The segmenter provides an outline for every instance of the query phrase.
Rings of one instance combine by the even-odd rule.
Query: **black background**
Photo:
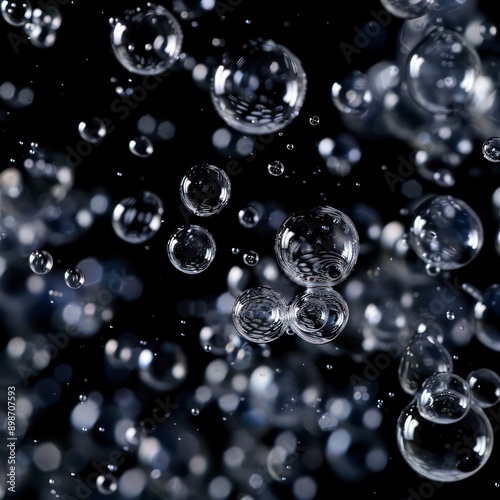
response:
[[[0,23],[1,81],[32,87],[35,97],[32,105],[19,109],[3,104],[0,144],[0,168],[23,158],[18,142],[33,143],[66,153],[81,144],[77,123],[92,116],[109,117],[115,129],[74,168],[76,188],[88,192],[103,190],[114,204],[140,189],[154,191],[164,202],[165,210],[161,229],[147,244],[134,246],[119,239],[111,229],[110,212],[98,217],[90,229],[78,239],[47,247],[56,260],[55,273],[90,256],[100,260],[123,258],[143,282],[143,294],[135,301],[117,304],[112,322],[89,339],[74,339],[47,368],[43,375],[50,377],[58,364],[69,363],[74,373],[56,405],[48,405],[33,418],[17,448],[53,438],[63,450],[72,431],[68,416],[82,394],[97,390],[110,399],[121,384],[142,394],[144,416],[150,414],[157,394],[144,387],[133,374],[124,381],[113,383],[107,379],[102,350],[110,335],[129,331],[150,346],[165,338],[179,342],[189,358],[189,375],[181,388],[168,394],[173,402],[180,402],[202,383],[205,366],[218,355],[204,351],[198,336],[204,317],[186,315],[178,305],[184,301],[212,301],[227,290],[227,273],[232,266],[243,266],[242,253],[253,249],[262,256],[273,255],[274,232],[244,229],[238,222],[238,211],[250,202],[273,203],[285,213],[324,203],[344,210],[361,201],[376,208],[384,224],[397,219],[406,222],[400,212],[411,204],[398,188],[390,191],[381,165],[396,170],[400,154],[406,157],[411,150],[404,142],[388,137],[359,137],[362,158],[345,178],[330,174],[317,150],[318,141],[347,130],[330,98],[331,85],[355,68],[365,72],[375,62],[394,57],[401,21],[395,18],[381,31],[382,36],[346,60],[340,44],[353,44],[357,29],[362,29],[382,7],[378,2],[350,2],[241,0],[221,14],[224,2],[217,2],[217,8],[197,19],[197,26],[181,19],[184,35],[183,52],[198,62],[214,64],[224,52],[254,37],[271,38],[289,48],[301,60],[308,79],[306,100],[298,117],[278,136],[248,157],[229,157],[212,146],[212,134],[225,124],[212,107],[207,88],[195,82],[189,70],[177,68],[132,109],[128,108],[126,119],[118,119],[112,107],[118,98],[115,88],[140,85],[144,77],[128,73],[115,58],[109,43],[109,19],[137,4],[129,2],[75,2],[61,5],[62,22],[54,46],[44,49],[33,47],[18,28]],[[234,158],[242,168],[232,179],[232,197],[220,215],[202,220],[217,240],[217,255],[211,266],[201,275],[183,275],[167,259],[166,243],[170,234],[185,221],[179,207],[179,181],[190,166],[204,161],[225,167]],[[410,398],[399,388],[396,360],[377,379],[377,398],[383,400],[381,429],[390,459],[383,471],[358,482],[348,482],[333,472],[326,462],[312,472],[318,484],[318,498],[345,498],[346,494],[378,498],[409,499],[409,488],[419,491],[425,481],[405,464],[395,444],[395,421]],[[485,223],[485,245],[479,257],[466,268],[453,274],[461,281],[469,281],[482,290],[498,278],[498,255],[493,248],[497,229],[490,201],[499,179],[493,164],[486,162],[481,153],[482,137],[475,137],[472,155],[457,170],[454,188],[444,188],[417,176],[424,193],[451,193],[468,201]],[[441,498],[459,494],[466,485],[488,499],[498,497],[498,450],[496,446],[489,461],[478,473],[463,482],[435,485],[420,491],[428,497]],[[137,135],[137,119],[146,114],[163,117],[176,125],[173,139],[156,143],[152,157],[139,159],[128,151],[128,142]],[[312,358],[326,385],[340,391],[349,387],[351,374],[362,374],[365,365],[320,349]],[[214,477],[221,469],[221,454],[233,429],[223,421],[216,408],[209,408],[192,423],[210,446]],[[456,371],[466,375],[473,368],[498,365],[498,356],[473,339],[469,345],[455,350]],[[48,481],[55,473],[41,473],[34,468],[18,485],[17,498],[50,498]],[[273,361],[278,362],[288,353],[311,356],[311,346],[285,335],[271,347]],[[97,442],[96,461],[113,448],[112,439],[93,433],[87,439]],[[286,167],[281,177],[269,176],[267,164],[279,158]],[[275,498],[294,498],[289,485],[271,485]],[[41,312],[35,325],[42,335],[50,332],[50,321]],[[2,339],[4,349],[14,332],[4,320]],[[8,363],[3,379],[22,387]],[[174,419],[190,421],[194,419],[182,405]],[[479,1],[480,9],[494,22],[491,4]],[[372,266],[371,255],[360,257],[359,268]],[[15,288],[4,281],[3,292],[15,294]],[[214,37],[225,41],[224,47],[213,47]],[[19,255],[12,263],[26,262],[28,255]],[[321,119],[315,127],[308,122],[312,115]],[[74,494],[74,490],[56,489],[59,494]],[[231,498],[244,493],[236,485]],[[157,498],[152,492],[144,492],[144,498]],[[324,368],[333,360],[334,370]],[[234,246],[242,250],[237,254],[231,253]],[[32,385],[22,388],[29,395]],[[84,478],[89,469],[78,472]],[[170,9],[170,2],[160,2]]]

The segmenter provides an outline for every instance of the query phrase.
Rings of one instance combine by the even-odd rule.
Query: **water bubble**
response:
[[[423,200],[415,209],[412,215],[412,222],[409,232],[409,244],[418,256],[426,263],[444,270],[458,269],[466,265],[475,258],[482,248],[484,237],[484,233],[482,223],[478,216],[470,206],[462,200],[450,195],[434,195]]]
[[[289,149],[290,151],[294,149],[294,145],[290,143],[289,144],[288,143],[286,147],[288,151]]]
[[[216,71],[210,89],[210,93],[213,105],[216,111],[227,124],[234,129],[246,134],[258,135],[276,132],[284,128],[298,116],[305,98],[307,82],[306,75],[299,59],[287,48],[270,40],[258,38],[243,45],[240,51],[232,54],[226,53]]]
[[[333,289],[325,287],[311,287],[296,295],[290,303],[288,307],[289,321],[289,325],[293,332],[306,341],[315,344],[324,344],[331,341],[339,335],[344,329],[347,323],[349,315],[349,310],[347,304],[342,296]]]
[[[164,72],[175,64],[179,58],[183,41],[183,32],[180,24],[172,13],[162,6],[148,3],[146,8],[127,9],[120,17],[110,21],[112,26],[110,40],[112,49],[117,59],[124,68],[130,72],[143,75],[156,75]]]
[[[488,408],[494,406],[500,402],[500,376],[494,371],[488,368],[481,368],[470,372],[467,378],[471,393],[471,396],[473,403],[483,408]]]
[[[106,135],[107,131],[104,121],[101,119],[94,116],[91,120],[87,121],[81,121],[78,126],[78,131],[82,139],[93,144],[98,144],[103,140]]]
[[[30,20],[32,13],[32,8],[31,3],[27,0],[20,1],[14,0],[2,0],[0,6],[0,11],[4,20],[9,24],[18,27],[23,26]]]
[[[197,274],[206,270],[214,260],[216,253],[216,244],[212,235],[206,228],[193,224],[178,228],[170,237],[167,246],[169,260],[175,268],[187,274]]]
[[[229,178],[225,171],[214,165],[203,163],[202,164],[191,167],[183,177],[180,184],[180,196],[183,203],[191,212],[200,217],[206,217],[214,215],[220,212],[228,204],[231,194],[231,183]]]
[[[173,0],[172,4],[173,6],[173,11],[179,15],[182,20],[190,20],[197,19],[214,9],[216,5],[216,0]]]
[[[112,218],[112,226],[116,234],[123,240],[129,243],[138,244],[145,242],[154,236],[160,228],[164,209],[162,200],[155,194],[149,191],[141,191],[136,196],[132,196],[122,199],[116,206],[113,211]]]
[[[473,319],[474,331],[477,339],[485,346],[495,351],[500,352],[500,311],[499,307],[500,301],[500,285],[496,284],[491,285],[485,289],[483,293],[468,284],[464,284],[463,289],[473,296],[476,300],[473,310]]]
[[[373,98],[370,83],[368,77],[362,72],[358,70],[353,70],[340,81],[333,84],[331,90],[331,97],[335,106],[341,113],[348,114],[363,114],[367,112],[371,104]]]
[[[118,488],[118,483],[116,479],[113,475],[106,473],[107,474],[102,474],[97,477],[96,481],[96,485],[98,492],[104,495],[110,495],[116,492]]]
[[[446,316],[449,321],[454,320],[456,316],[454,312],[455,311],[449,310],[446,312]]]
[[[241,225],[246,228],[250,228],[255,227],[258,223],[260,219],[260,215],[256,207],[252,205],[248,205],[242,209],[238,213],[238,219]]]
[[[283,163],[278,160],[273,160],[275,161],[270,162],[267,167],[269,173],[274,176],[278,176],[282,175],[284,171],[284,167]]]
[[[55,31],[59,29],[62,23],[62,17],[60,9],[57,3],[52,3],[49,2],[45,3],[40,3],[37,7],[33,9],[29,22],[37,26],[51,30]]]
[[[319,117],[315,115],[310,118],[309,119],[309,123],[313,126],[314,126],[318,125],[320,121]]]
[[[148,158],[153,154],[154,150],[153,144],[149,138],[143,135],[141,135],[129,141],[129,151],[136,156],[142,158]]]
[[[405,79],[410,94],[423,109],[433,114],[447,114],[462,109],[468,105],[473,95],[477,80],[480,75],[481,61],[474,48],[470,46],[459,32],[440,26],[431,31],[410,53],[407,58]]]
[[[35,250],[30,254],[28,262],[30,268],[34,273],[43,275],[48,273],[52,269],[53,265],[53,260],[52,255],[48,252],[44,250]]]
[[[250,266],[254,266],[258,263],[260,258],[258,253],[252,250],[247,252],[243,255],[243,260],[245,264]]]
[[[483,143],[482,147],[482,151],[484,158],[491,162],[500,162],[500,137],[493,137],[486,139]]]
[[[191,413],[194,417],[195,416],[199,415],[200,411],[198,408],[193,408],[191,409]]]
[[[407,20],[408,19],[416,19],[426,14],[429,10],[433,0],[380,0],[383,7],[392,15],[398,18]]]
[[[359,252],[359,238],[356,228],[350,218],[340,210],[327,206],[318,206],[310,209],[302,209],[292,214],[284,220],[275,237],[275,251],[278,263],[289,279],[304,287],[317,286],[334,286],[347,278],[355,266]]]
[[[241,293],[233,304],[232,313],[233,322],[240,335],[247,340],[258,343],[267,343],[275,340],[281,336],[285,331],[287,327],[287,304],[283,296],[276,290],[272,288],[263,286],[265,287],[256,287],[248,289]]]
[[[69,288],[76,289],[80,288],[85,282],[85,273],[81,268],[77,267],[73,267],[66,270],[64,275],[64,279],[66,284]]]

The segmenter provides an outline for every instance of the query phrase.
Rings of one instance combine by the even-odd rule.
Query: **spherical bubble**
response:
[[[129,151],[136,156],[142,158],[148,158],[153,154],[154,150],[153,144],[149,138],[143,135],[141,135],[129,141]]]
[[[425,15],[428,11],[432,3],[432,0],[380,0],[383,7],[392,15],[401,19],[414,19]]]
[[[244,292],[240,294],[234,303],[232,310],[232,316],[234,325],[241,336],[247,340],[258,343],[267,343],[275,340],[281,336],[285,331],[287,326],[287,305],[283,296],[277,291],[272,288],[264,286],[246,289]]]
[[[330,288],[323,287],[308,288],[295,296],[288,306],[289,325],[292,331],[301,338],[306,341],[313,344],[324,344],[333,340],[343,331],[347,323],[349,316],[349,310],[346,302],[340,293]]]
[[[111,495],[117,491],[118,485],[117,479],[111,474],[107,473],[106,474],[102,474],[97,477],[96,482],[96,486],[99,493],[105,495]]]
[[[284,166],[282,162],[278,160],[275,160],[269,163],[267,168],[269,173],[274,176],[279,176],[283,174],[284,170]]]
[[[82,139],[93,144],[98,144],[103,140],[106,135],[107,131],[105,124],[103,120],[97,117],[93,117],[93,118],[87,121],[81,121],[78,126],[78,131]]]
[[[32,13],[32,8],[31,3],[27,0],[20,1],[14,0],[2,0],[0,7],[0,11],[4,20],[9,24],[16,27],[23,26],[30,20]]]
[[[186,208],[196,215],[202,217],[208,217],[218,213],[228,204],[231,194],[231,183],[227,174],[217,166],[205,163],[191,167],[183,177],[180,184],[180,196],[182,201]]]
[[[413,212],[408,243],[418,256],[427,264],[442,270],[450,270],[464,267],[476,257],[482,248],[484,239],[484,232],[482,222],[476,213],[466,202],[451,195],[433,195],[420,202]]]
[[[476,83],[481,71],[481,62],[477,53],[458,32],[438,26],[432,31],[412,50],[408,56],[405,68],[405,79],[410,94],[417,103],[424,109],[433,114],[448,114],[454,111],[458,111],[468,105],[473,95]]]
[[[495,351],[500,352],[500,285],[494,284],[486,288],[483,293],[478,296],[473,311],[473,319],[474,331],[477,339],[484,345],[490,349]]]
[[[418,410],[416,401],[414,399],[401,413],[398,419],[396,431],[398,448],[402,456],[409,466],[419,474],[429,479],[441,482],[452,482],[462,480],[471,476],[483,467],[489,458],[493,448],[493,430],[490,422],[483,410],[479,407],[472,405],[464,417],[457,422],[448,424],[443,424],[432,422],[421,416]]]
[[[181,19],[186,20],[198,19],[214,9],[216,4],[216,0],[173,0],[172,4],[173,6],[173,11],[180,16]]]
[[[85,273],[81,268],[77,267],[73,267],[65,271],[64,278],[66,284],[69,288],[76,289],[80,288],[85,282]]]
[[[52,269],[53,265],[53,259],[52,255],[48,252],[44,250],[35,250],[30,254],[28,262],[30,268],[34,273],[42,275],[48,273]]]
[[[350,218],[344,212],[328,206],[318,206],[313,208],[299,210],[286,218],[277,232],[275,239],[275,251],[278,263],[288,278],[294,282],[304,287],[319,286],[334,286],[347,278],[355,266],[359,252],[359,238],[356,228]]]
[[[495,163],[500,162],[500,137],[493,137],[486,139],[483,143],[482,147],[482,151],[484,158],[491,162]]]
[[[241,225],[246,228],[250,228],[255,227],[258,223],[260,219],[260,215],[256,207],[252,205],[248,205],[241,209],[238,213],[238,219]]]
[[[155,75],[164,72],[173,66],[179,57],[183,41],[183,32],[180,24],[172,13],[162,6],[148,3],[146,8],[127,9],[120,17],[110,21],[112,27],[110,39],[113,52],[121,65],[130,72],[143,75]]]
[[[494,371],[488,368],[482,368],[471,371],[467,377],[467,382],[470,388],[472,402],[477,405],[483,408],[488,408],[494,406],[500,402],[500,376]]]
[[[287,48],[271,40],[265,40],[258,38],[243,45],[239,52],[232,54],[226,53],[215,72],[210,89],[210,93],[213,105],[216,111],[229,126],[243,133],[255,135],[277,132],[291,123],[298,115],[305,99],[307,79],[300,60]]]
[[[149,191],[141,191],[136,196],[132,196],[122,199],[116,206],[113,211],[112,218],[112,226],[117,236],[126,242],[134,244],[140,244],[150,239],[157,233],[160,228],[164,210],[162,200],[155,194]]]
[[[455,422],[463,418],[470,409],[471,401],[471,397],[469,385],[462,377],[450,372],[440,372],[432,375],[424,381],[417,395],[417,407],[421,416],[435,423],[447,424]]]
[[[254,250],[250,250],[250,251],[244,253],[243,257],[243,261],[246,265],[250,266],[254,266],[259,262],[260,258],[259,254],[255,251]]]
[[[169,260],[175,268],[187,274],[197,274],[206,270],[214,260],[216,253],[216,244],[212,235],[206,228],[193,224],[180,227],[170,236],[167,246]]]
[[[364,73],[358,70],[353,70],[340,81],[333,84],[331,90],[331,96],[333,103],[338,110],[345,114],[363,114],[367,112],[373,99],[370,81]]]

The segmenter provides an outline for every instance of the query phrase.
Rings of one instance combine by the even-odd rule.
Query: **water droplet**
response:
[[[106,473],[107,474],[102,474],[98,476],[96,480],[96,484],[98,492],[104,495],[110,495],[117,491],[118,487],[118,483],[116,479],[113,475]]]
[[[238,219],[241,225],[246,228],[250,228],[255,227],[258,223],[260,219],[260,215],[256,207],[252,205],[248,205],[242,209],[238,212]]]
[[[199,415],[200,411],[198,408],[193,408],[191,409],[191,413],[194,417],[195,416]]]
[[[98,144],[103,140],[106,135],[107,131],[104,121],[96,117],[94,117],[88,121],[81,121],[78,126],[78,131],[82,139],[93,144]]]

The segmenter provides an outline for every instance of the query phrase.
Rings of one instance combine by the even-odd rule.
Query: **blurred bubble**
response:
[[[257,225],[260,219],[260,214],[256,207],[252,205],[248,205],[241,209],[238,213],[238,219],[241,225],[246,228],[251,228]]]
[[[97,491],[101,494],[106,495],[111,495],[116,492],[118,488],[118,484],[116,479],[113,475],[108,473],[109,474],[102,474],[97,477],[96,482]]]
[[[138,157],[143,158],[147,158],[151,156],[154,152],[154,148],[152,143],[150,139],[144,135],[140,135],[129,142],[129,149],[131,153]]]
[[[382,5],[389,13],[398,18],[403,19],[412,19],[420,17],[426,14],[432,6],[432,0],[380,0]]]
[[[32,8],[31,3],[27,0],[17,1],[19,0],[2,0],[0,7],[0,11],[4,20],[10,25],[18,27],[23,26],[30,20],[32,13]]]
[[[197,19],[212,11],[216,5],[216,0],[173,0],[173,11],[183,20],[188,20]]]
[[[363,114],[367,112],[371,104],[373,98],[369,80],[365,74],[358,70],[353,70],[340,81],[333,84],[331,90],[331,97],[334,104],[338,111],[345,114]]]
[[[99,144],[103,140],[106,135],[107,131],[106,126],[103,120],[97,117],[93,117],[93,118],[87,121],[81,121],[78,126],[78,131],[82,139],[93,144]]]

